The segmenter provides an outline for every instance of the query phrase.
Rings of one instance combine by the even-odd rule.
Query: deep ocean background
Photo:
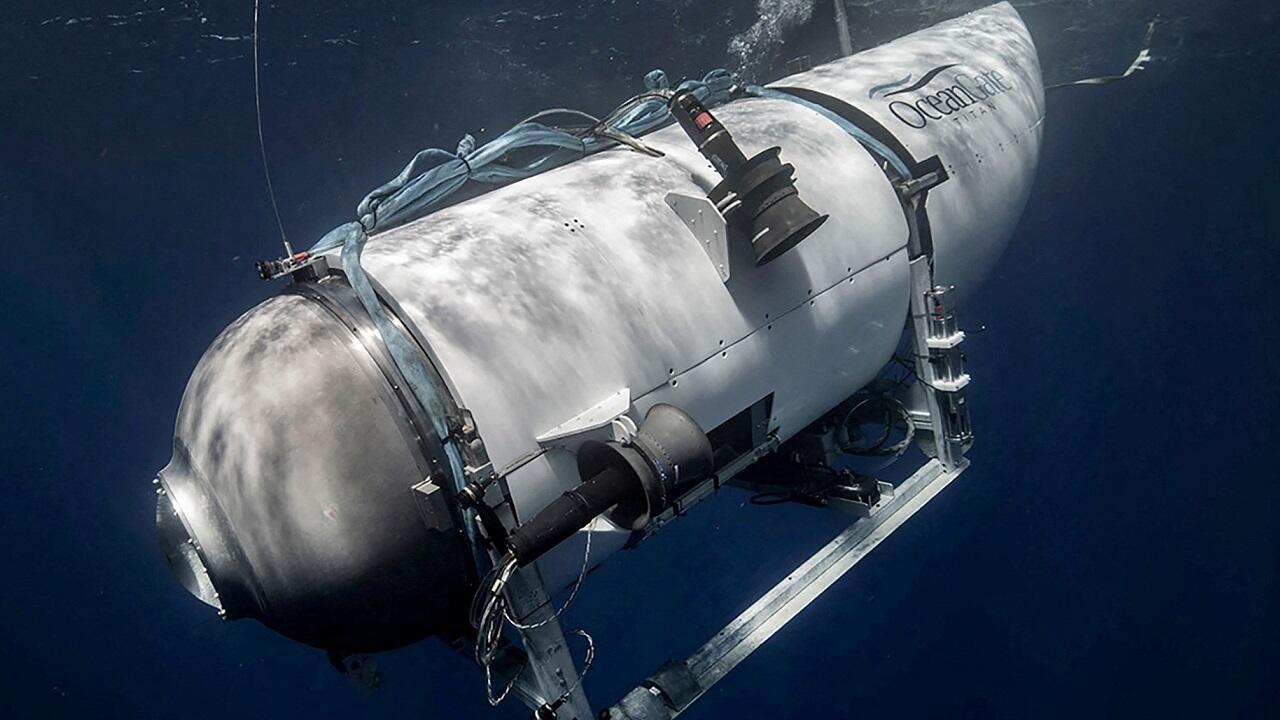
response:
[[[1022,4],[1050,81],[1122,70],[1157,13],[1156,65],[1127,83],[1051,94],[1040,175],[1010,250],[961,318],[976,334],[968,351],[977,442],[972,469],[701,701],[685,717],[1162,718],[1280,716],[1280,472],[1277,468],[1277,241],[1280,237],[1280,43],[1275,2],[1041,2]],[[356,718],[528,717],[514,700],[489,714],[478,673],[435,640],[380,657],[386,686],[362,698],[315,652],[248,622],[224,624],[171,580],[154,540],[151,477],[169,458],[173,418],[189,371],[218,330],[276,289],[256,279],[251,261],[277,253],[278,241],[262,183],[253,118],[249,2],[101,0],[7,4],[0,12],[0,208],[5,237],[0,508],[0,715],[7,717]],[[569,105],[600,113],[636,91],[652,66],[679,77],[726,65],[764,81],[784,74],[786,59],[808,54],[817,62],[836,53],[830,2],[815,2],[808,20],[763,27],[745,63],[727,47],[759,20],[755,0],[435,3],[322,1],[263,5],[264,122],[285,226],[301,247],[349,217],[357,200],[423,146],[451,147],[468,130],[484,141],[538,108]],[[728,491],[592,575],[568,620],[593,632],[599,653],[587,687],[598,708],[608,705],[669,657],[683,657],[842,527],[841,519],[806,508],[745,506],[742,493]],[[978,6],[980,2],[869,2],[848,3],[857,46],[866,47]],[[804,2],[765,2],[779,19],[802,18]]]

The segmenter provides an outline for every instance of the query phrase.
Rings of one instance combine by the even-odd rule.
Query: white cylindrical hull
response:
[[[879,157],[814,107],[771,97],[738,100],[713,110],[749,156],[778,145],[805,204],[830,218],[813,234],[772,262],[756,268],[748,238],[731,237],[727,282],[700,241],[667,202],[671,192],[700,199],[720,180],[677,126],[643,137],[662,157],[616,148],[453,206],[369,239],[362,264],[394,316],[420,341],[448,392],[438,408],[419,401],[352,287],[337,275],[300,283],[246,313],[214,341],[193,373],[179,412],[172,462],[156,477],[162,545],[180,581],[228,617],[253,617],[299,641],[343,652],[388,649],[434,634],[457,634],[478,571],[439,426],[467,435],[470,417],[488,458],[506,481],[517,520],[526,520],[579,480],[574,451],[586,436],[563,430],[608,398],[624,400],[595,414],[625,413],[638,422],[657,402],[676,405],[709,431],[769,397],[768,430],[784,441],[871,381],[889,360],[904,330],[911,295],[907,248],[912,224],[930,241],[939,280],[971,292],[989,272],[1012,232],[1035,173],[1044,101],[1035,50],[1016,12],[1005,3],[776,83],[821,101],[896,153],[910,176],[945,171],[946,181],[928,191],[924,212],[906,208]],[[575,577],[581,566],[583,537],[562,543],[537,562],[552,588]],[[625,542],[630,532],[598,520],[591,558],[597,563]],[[467,461],[485,463],[468,434]]]
[[[730,244],[731,278],[724,283],[698,241],[663,200],[668,192],[702,196],[719,179],[677,126],[648,135],[644,142],[666,154],[658,159],[620,147],[501,189],[373,238],[364,253],[364,265],[424,341],[459,402],[472,412],[494,467],[500,470],[544,449],[536,438],[626,387],[636,419],[657,402],[676,404],[709,430],[772,393],[772,428],[784,440],[872,380],[892,355],[902,332],[908,308],[907,225],[901,203],[874,156],[828,119],[806,107],[776,99],[745,99],[715,110],[748,156],[777,144],[796,170],[797,186],[806,203],[831,219],[798,247],[764,267],[754,268],[746,239]],[[930,193],[928,207],[940,280],[971,290],[985,276],[1007,241],[1027,195],[1036,165],[1043,97],[1034,47],[1015,11],[1002,4],[776,83],[823,91],[879,120],[919,161],[937,154],[952,179]],[[578,481],[570,438],[507,476],[517,515],[528,517]],[[921,124],[900,104],[954,84],[956,74],[1004,83],[966,112]],[[873,85],[951,64],[917,92],[885,98],[868,94]],[[598,540],[601,554],[620,540]]]

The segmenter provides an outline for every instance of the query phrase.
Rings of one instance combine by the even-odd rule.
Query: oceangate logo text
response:
[[[936,90],[929,89],[944,73],[960,66],[956,63],[937,67],[922,75],[918,81],[903,89],[895,89],[910,82],[911,74],[904,79],[875,86],[869,93],[872,97],[897,98],[889,103],[889,111],[902,123],[912,128],[923,129],[931,123],[948,119],[960,121],[988,113],[986,107],[997,97],[1014,89],[999,71],[989,70],[974,74],[960,71],[945,77],[946,87]],[[921,91],[925,94],[911,96]]]

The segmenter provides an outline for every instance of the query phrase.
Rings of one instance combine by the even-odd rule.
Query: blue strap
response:
[[[450,436],[450,431],[446,422],[446,409],[414,340],[394,324],[378,298],[360,262],[362,252],[368,238],[364,231],[350,233],[345,237],[341,255],[347,280],[373,321],[394,363],[414,396],[427,414],[436,435],[440,440],[449,466],[453,493],[460,493],[467,481],[457,443]],[[468,539],[469,548],[479,568],[483,566],[484,557],[479,538],[470,512],[464,512],[464,531]]]
[[[396,177],[369,193],[357,207],[357,220],[338,227],[326,234],[311,249],[311,253],[322,253],[341,247],[362,233],[372,235],[426,215],[438,207],[469,180],[490,185],[501,185],[532,176],[579,158],[614,146],[616,141],[598,134],[578,135],[535,122],[524,122],[513,127],[494,140],[476,149],[474,137],[465,136],[454,154],[438,148],[420,151]],[[656,93],[668,89],[668,78],[660,69],[646,75],[645,84],[655,95],[641,98],[610,124],[613,129],[632,136],[641,136],[658,128],[670,121],[665,98]],[[690,89],[708,106],[727,102],[734,84],[732,76],[721,68],[708,74],[701,80],[686,81],[678,87]],[[511,165],[497,161],[515,150],[541,149],[522,165]]]

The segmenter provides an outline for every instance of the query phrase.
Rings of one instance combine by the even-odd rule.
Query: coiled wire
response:
[[[535,630],[559,619],[575,600],[589,567],[594,522],[588,523],[583,558],[579,573],[564,604],[552,614],[540,621],[524,624],[510,615],[505,593],[505,587],[518,568],[517,559],[509,552],[485,574],[476,593],[473,597],[470,609],[470,622],[477,631],[474,652],[475,661],[485,670],[486,696],[491,706],[500,704],[513,689],[524,669],[515,672],[496,697],[493,691],[491,664],[499,652],[506,623],[521,631]],[[594,662],[595,648],[593,638],[582,629],[576,628],[571,631],[584,638],[588,644],[584,659],[584,666],[577,682],[570,686],[553,704],[562,703],[577,689]]]

